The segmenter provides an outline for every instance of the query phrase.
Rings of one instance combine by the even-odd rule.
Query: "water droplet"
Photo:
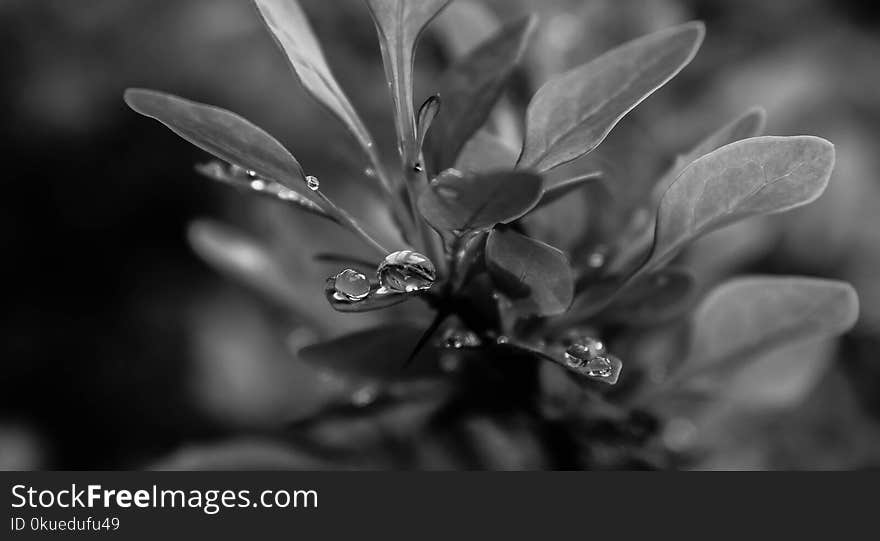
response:
[[[509,341],[509,337],[505,336],[506,335],[501,335],[496,338],[496,343],[499,344],[507,344]]]
[[[454,328],[447,328],[442,335],[440,345],[445,348],[450,349],[460,349],[470,347],[476,347],[481,345],[481,341],[477,334],[469,330]]]
[[[368,167],[364,169],[364,175],[371,178],[375,177],[377,173],[376,172],[372,167]]]
[[[598,268],[604,266],[606,257],[604,251],[598,250],[590,254],[588,259],[588,263],[589,267],[594,268]]]
[[[262,180],[257,179],[252,181],[251,180],[250,187],[253,189],[257,191],[261,191],[265,189],[266,187],[266,183]]]
[[[246,171],[245,172],[246,176],[253,179],[253,178],[257,178],[257,175],[256,171],[252,170],[248,170]]]
[[[588,337],[582,337],[571,344],[566,350],[564,355],[567,364],[573,368],[580,368],[585,366],[588,362],[597,357],[604,355],[606,351],[603,343],[596,339]]]
[[[429,289],[436,279],[436,270],[432,262],[422,254],[409,250],[404,250],[389,254],[379,266],[377,272],[379,281],[382,286],[393,292],[412,292]]]
[[[318,178],[314,176],[310,175],[306,177],[307,185],[309,189],[313,191],[317,191],[320,187],[320,183]]]
[[[355,391],[351,396],[351,403],[357,407],[365,407],[371,404],[378,398],[379,390],[377,386],[373,385],[367,385]]]
[[[365,275],[352,269],[346,269],[335,276],[334,281],[335,295],[341,299],[339,300],[357,301],[364,299],[369,295],[371,288],[371,284]]]
[[[611,376],[614,370],[613,364],[609,358],[601,355],[592,358],[582,365],[579,370],[584,374],[591,377],[601,377],[605,378]]]
[[[423,172],[424,171],[424,167],[423,166],[420,162],[416,162],[413,167],[414,172],[419,173]]]

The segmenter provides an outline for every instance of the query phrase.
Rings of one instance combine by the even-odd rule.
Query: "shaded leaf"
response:
[[[436,94],[427,99],[420,108],[418,114],[417,131],[418,129],[417,140],[418,149],[421,151],[427,134],[434,122],[441,107],[441,98]]]
[[[335,286],[335,277],[329,277],[325,284],[325,297],[333,309],[339,312],[350,313],[358,313],[378,310],[387,308],[412,299],[419,293],[401,293],[391,292],[379,286],[379,284],[372,284],[371,290],[367,297],[359,300],[348,300],[337,294]]]
[[[586,185],[593,182],[601,180],[603,176],[601,172],[592,172],[563,181],[545,189],[538,204],[536,205],[535,210],[542,208],[555,202]]]
[[[209,178],[248,192],[257,194],[276,201],[280,201],[305,212],[339,223],[338,219],[328,214],[316,203],[297,192],[286,187],[277,182],[265,180],[243,174],[238,174],[233,168],[237,166],[226,167],[220,162],[215,161],[196,165],[196,171]]]
[[[664,193],[686,167],[699,158],[730,143],[760,135],[764,128],[767,113],[760,107],[754,107],[711,134],[704,139],[688,152],[677,156],[674,163],[653,188],[651,201],[655,204],[661,200]]]
[[[727,145],[697,160],[685,169],[665,193],[661,201],[656,222],[654,244],[648,259],[639,272],[654,268],[672,258],[690,241],[706,233],[747,217],[780,212],[801,206],[815,200],[824,190],[828,182],[834,162],[834,148],[828,141],[812,136],[776,137],[767,136],[748,139]]]
[[[696,286],[695,278],[685,269],[668,268],[659,270],[629,288],[608,309],[603,317],[631,325],[650,325],[662,323],[681,314],[688,308]]]
[[[573,280],[571,270],[566,257],[560,250],[538,241],[509,230],[493,230],[488,236],[486,248],[486,262],[496,288],[505,294],[513,304],[514,308],[522,313],[541,315],[552,315],[564,312],[572,302],[573,292]]]
[[[403,158],[415,159],[416,147],[415,113],[413,102],[413,64],[416,46],[421,33],[428,24],[451,0],[365,0],[378,31],[380,43],[387,79],[392,89],[392,98],[395,108],[395,123],[398,140],[402,147]]]
[[[353,267],[359,267],[372,273],[378,268],[380,262],[377,262],[345,254],[325,252],[321,252],[314,255],[313,259],[318,262]]]
[[[261,177],[268,178],[307,195],[305,176],[299,163],[280,143],[264,131],[232,112],[160,92],[141,89],[128,89],[125,93],[125,101],[136,112],[160,121],[181,137],[202,149],[227,162],[255,172]]]
[[[388,380],[407,379],[435,375],[441,372],[437,362],[437,350],[432,347],[422,349],[410,365],[404,368],[404,363],[424,333],[425,329],[413,325],[403,324],[390,324],[350,334],[324,342],[305,347],[299,351],[299,358],[319,368],[329,370],[344,376],[362,379],[375,379]]]
[[[333,75],[325,58],[321,47],[302,9],[296,0],[254,0],[266,25],[273,35],[277,43],[286,54],[295,73],[308,93],[325,107],[343,123],[369,155],[373,144],[372,138],[347,97]]]
[[[499,137],[484,130],[480,130],[463,147],[456,162],[455,168],[464,172],[482,173],[494,170],[505,169],[513,169],[516,161],[516,149],[510,147]]]
[[[710,368],[715,371],[737,366],[758,354],[804,339],[815,339],[831,337],[844,332],[853,326],[858,316],[858,298],[852,287],[846,283],[829,280],[793,277],[767,277],[758,276],[734,279],[716,288],[701,303],[694,316],[691,351],[681,371],[705,373],[705,369]]]
[[[703,38],[704,28],[701,23],[691,22],[637,39],[612,50],[592,61],[550,80],[539,89],[529,104],[527,112],[525,143],[518,163],[520,167],[533,169],[542,172],[572,160],[595,149],[623,116],[678,73],[694,56]]]
[[[440,93],[444,103],[444,112],[437,120],[427,141],[429,161],[434,171],[440,171],[453,166],[463,146],[486,121],[519,62],[538,19],[532,15],[506,25],[474,51],[451,67],[443,76],[439,84]]]
[[[459,232],[488,229],[498,223],[508,222],[520,217],[534,207],[541,195],[542,189],[542,180],[540,176],[528,172],[502,171],[484,174],[464,174],[452,168],[442,173],[432,181],[419,198],[418,207],[424,217],[432,226],[441,231]]]

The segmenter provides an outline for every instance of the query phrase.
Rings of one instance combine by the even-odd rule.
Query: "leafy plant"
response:
[[[543,84],[528,105],[519,149],[485,126],[515,71],[537,23],[533,17],[514,21],[450,67],[420,108],[413,106],[413,58],[420,35],[449,0],[365,0],[378,32],[393,107],[399,160],[393,165],[383,162],[371,134],[337,82],[303,12],[295,0],[255,0],[256,6],[306,91],[351,133],[398,229],[398,243],[389,247],[325,194],[320,183],[275,138],[233,113],[151,90],[129,89],[124,98],[135,111],[153,118],[220,160],[197,167],[206,177],[280,202],[351,231],[375,257],[325,252],[317,258],[341,266],[323,285],[330,308],[350,315],[402,305],[392,321],[308,345],[297,353],[298,358],[371,390],[351,411],[337,401],[291,428],[302,440],[316,439],[322,425],[345,419],[387,419],[388,412],[425,403],[429,412],[412,425],[394,420],[397,436],[376,446],[387,451],[393,442],[409,450],[383,466],[420,467],[424,444],[461,445],[497,455],[535,447],[537,459],[517,464],[524,467],[669,467],[677,461],[656,437],[671,409],[705,400],[733,376],[783,344],[838,335],[854,325],[858,302],[850,285],[829,280],[762,276],[734,279],[715,288],[692,311],[698,283],[685,267],[670,266],[693,239],[745,218],[786,211],[811,202],[824,191],[834,166],[834,146],[821,138],[761,136],[764,111],[751,109],[678,157],[640,208],[630,212],[629,225],[600,241],[586,241],[584,254],[568,254],[533,237],[526,217],[605,181],[599,172],[558,179],[558,167],[591,153],[627,113],[670,80],[692,60],[704,36],[703,24],[691,22],[626,43]],[[207,262],[299,314],[320,312],[303,304],[269,247],[227,226],[199,220],[190,230],[191,245]],[[692,312],[688,349],[661,380],[649,378],[650,359],[630,362],[624,353],[640,331],[685,318]],[[353,439],[323,453],[354,465],[370,445]],[[415,302],[427,305],[434,317],[423,322],[410,307]],[[599,199],[588,201],[601,212],[627,212]],[[465,466],[492,467],[496,461],[464,460]]]

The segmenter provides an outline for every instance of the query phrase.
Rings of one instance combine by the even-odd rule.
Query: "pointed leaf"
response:
[[[307,194],[305,176],[299,163],[280,143],[264,131],[232,112],[160,92],[142,89],[128,89],[125,93],[125,101],[136,112],[158,120],[187,141],[227,162],[255,172],[261,177],[276,181],[291,189]]]
[[[597,171],[578,176],[564,181],[545,189],[539,202],[536,206],[535,210],[542,208],[555,202],[563,198],[573,192],[590,183],[603,179],[603,174]]]
[[[419,198],[418,207],[425,219],[439,231],[461,232],[487,229],[498,223],[508,222],[520,217],[530,210],[539,200],[542,190],[542,180],[540,176],[529,172],[502,171],[485,174],[465,174],[453,169],[444,172],[432,181]]]
[[[395,122],[398,138],[404,158],[414,160],[416,149],[415,113],[413,102],[413,64],[417,42],[423,30],[428,24],[451,0],[365,0],[378,30],[387,79],[392,89],[392,97],[395,107]]]
[[[858,298],[852,287],[847,283],[828,280],[793,277],[765,277],[757,276],[731,280],[712,291],[703,301],[695,313],[692,334],[692,345],[688,360],[681,368],[682,373],[705,375],[707,370],[717,372],[739,367],[746,361],[781,346],[807,339],[827,338],[841,334],[853,326],[858,316]]]
[[[704,30],[702,23],[692,22],[652,34],[627,43],[580,67],[574,69],[549,81],[538,90],[528,107],[525,143],[519,161],[520,166],[542,172],[572,160],[595,149],[623,116],[678,73],[694,56],[703,38]]]
[[[194,166],[196,171],[209,178],[245,191],[263,196],[276,201],[281,201],[293,207],[311,214],[339,223],[338,219],[328,214],[316,203],[297,192],[289,189],[277,182],[260,179],[256,177],[251,177],[241,172],[237,166],[224,166],[223,162],[214,161]]]
[[[418,112],[417,132],[417,142],[420,152],[423,147],[427,134],[434,122],[441,107],[441,98],[436,94],[431,96],[423,103]]]
[[[532,15],[506,25],[474,51],[451,67],[442,77],[439,86],[444,105],[444,112],[438,119],[427,141],[429,161],[434,171],[440,171],[453,166],[463,146],[486,121],[524,53],[528,41],[536,26],[537,18]]]
[[[750,216],[777,213],[801,206],[815,200],[826,188],[834,163],[834,147],[828,141],[812,136],[780,137],[767,136],[748,139],[727,145],[699,159],[686,168],[665,193],[661,201],[656,222],[654,244],[649,258],[640,271],[652,269],[674,257],[685,244],[706,233]]]
[[[403,367],[408,355],[412,352],[426,329],[406,324],[390,324],[350,334],[324,342],[305,347],[299,351],[299,358],[314,365],[318,368],[332,371],[344,376],[360,379],[372,379],[391,380],[408,379],[436,375],[441,373],[437,360],[437,350],[433,347],[423,348],[411,364]]]
[[[561,251],[538,241],[509,230],[493,230],[488,237],[486,249],[486,261],[495,286],[511,300],[515,309],[525,314],[552,315],[564,312],[571,304],[573,293],[573,280],[571,270],[567,259]]]
[[[455,168],[464,172],[483,173],[494,170],[505,169],[513,169],[516,161],[516,149],[510,147],[499,137],[484,130],[480,130],[463,147],[456,162]]]
[[[760,135],[763,130],[766,119],[766,113],[760,106],[750,109],[732,121],[708,136],[688,152],[677,156],[673,165],[656,184],[652,192],[652,202],[658,203],[667,189],[686,167],[699,158],[721,147],[734,142]]]
[[[343,123],[369,155],[373,144],[372,138],[354,108],[334,77],[325,58],[321,47],[304,13],[297,0],[254,0],[266,25],[273,35],[277,43],[286,54],[295,73],[308,93],[325,107]]]

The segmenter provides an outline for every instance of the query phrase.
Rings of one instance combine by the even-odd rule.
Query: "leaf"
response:
[[[392,89],[392,98],[395,108],[395,123],[398,140],[404,159],[414,160],[416,156],[415,117],[413,102],[413,64],[417,42],[423,30],[428,24],[451,0],[365,0],[378,31],[380,43],[387,79]]]
[[[374,379],[389,380],[410,379],[441,374],[437,359],[437,349],[432,347],[424,348],[405,369],[404,363],[424,333],[425,329],[406,324],[389,324],[350,334],[304,348],[299,351],[299,358],[319,368],[329,370],[344,376],[360,379]]]
[[[484,130],[480,130],[463,147],[456,162],[455,168],[464,172],[482,173],[500,169],[513,169],[516,161],[516,150],[510,147],[499,137]]]
[[[552,315],[564,312],[572,302],[573,292],[573,280],[571,270],[567,259],[561,251],[551,246],[509,230],[493,230],[488,236],[486,250],[486,262],[496,288],[502,292],[513,302],[514,308],[523,313],[539,315]]]
[[[313,260],[317,262],[337,265],[341,265],[363,269],[373,273],[377,268],[380,263],[346,254],[326,252],[320,252],[313,255]]]
[[[664,193],[672,183],[686,167],[699,158],[725,145],[741,140],[757,136],[763,131],[766,119],[766,113],[761,107],[754,107],[708,136],[688,152],[677,156],[673,165],[656,184],[653,189],[651,199],[655,204],[661,200]]]
[[[731,280],[712,291],[702,302],[694,316],[691,351],[681,371],[705,373],[706,369],[717,371],[740,365],[755,356],[804,339],[816,339],[832,337],[844,332],[855,324],[858,314],[858,299],[853,287],[843,282],[809,278],[756,276]]]
[[[553,203],[559,200],[580,188],[590,183],[603,179],[603,173],[598,172],[592,172],[572,178],[556,184],[544,190],[541,199],[534,209],[537,210]]]
[[[300,316],[313,313],[313,307],[303,301],[280,264],[258,241],[230,226],[210,220],[198,220],[191,223],[188,229],[188,239],[193,249],[201,258],[224,274],[242,283],[259,292],[269,300],[291,308]]]
[[[527,110],[525,142],[518,166],[543,172],[575,159],[595,149],[623,116],[678,73],[693,58],[704,36],[704,26],[698,22],[691,22],[631,41],[606,53],[590,62],[548,81],[535,94]]]
[[[419,210],[428,222],[439,231],[461,232],[487,229],[498,223],[508,222],[520,217],[533,208],[541,196],[542,188],[542,180],[540,176],[528,172],[502,171],[484,174],[464,174],[452,168],[437,176],[422,193],[418,201]]]
[[[321,47],[302,9],[296,0],[254,0],[266,25],[273,35],[276,42],[286,54],[295,73],[308,93],[342,122],[357,140],[369,156],[374,141],[354,108],[334,77],[326,60]]]
[[[434,171],[441,171],[453,166],[463,146],[486,121],[524,53],[528,41],[536,26],[537,18],[533,15],[515,21],[505,26],[479,47],[454,65],[444,74],[439,84],[440,93],[444,103],[444,113],[437,120],[427,141],[429,161]]]
[[[328,214],[316,203],[297,192],[289,189],[279,183],[250,177],[245,174],[236,174],[235,166],[225,167],[222,162],[214,161],[202,164],[197,164],[195,168],[197,172],[209,178],[245,191],[263,196],[276,201],[281,201],[295,208],[334,222],[339,223],[338,219]]]
[[[384,309],[404,302],[410,300],[415,297],[419,293],[403,293],[389,292],[383,289],[377,284],[373,284],[367,297],[356,301],[352,301],[336,296],[335,277],[329,277],[325,283],[325,296],[328,302],[335,311],[346,313],[359,313]]]
[[[665,193],[660,203],[656,223],[654,244],[648,259],[638,272],[652,269],[674,257],[685,244],[704,234],[747,217],[781,212],[801,206],[815,200],[826,188],[834,163],[834,146],[826,140],[811,136],[779,137],[766,136],[748,139],[727,145],[697,160],[687,167]]]
[[[261,177],[268,178],[309,196],[303,171],[296,159],[274,138],[238,115],[225,110],[156,91],[141,89],[128,89],[125,93],[125,101],[132,109],[141,114],[158,120],[187,141],[227,162],[255,172]]]
[[[423,103],[418,112],[417,132],[417,144],[420,152],[424,144],[425,139],[429,130],[433,124],[441,107],[441,98],[436,94],[431,96]]]

